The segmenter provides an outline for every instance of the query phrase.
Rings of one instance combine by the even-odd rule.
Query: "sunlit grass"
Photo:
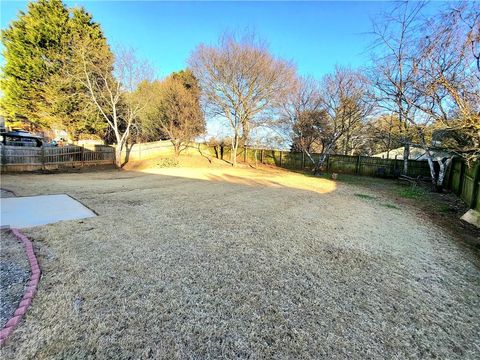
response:
[[[439,207],[438,210],[439,213],[448,214],[456,213],[457,210],[448,205],[444,205]]]
[[[165,162],[155,159],[149,168],[137,167],[124,172],[115,170],[47,175],[30,174],[2,175],[2,185],[21,195],[68,193],[97,212],[99,216],[79,221],[61,222],[24,231],[35,243],[42,269],[42,279],[32,307],[6,349],[2,349],[3,358],[244,358],[249,357],[270,358],[279,353],[286,358],[314,358],[331,348],[326,358],[345,358],[343,350],[353,341],[375,357],[408,357],[411,348],[429,346],[438,356],[447,354],[449,341],[470,344],[477,334],[470,324],[478,312],[475,303],[479,288],[475,280],[478,271],[437,227],[427,227],[418,222],[418,214],[406,206],[394,211],[394,197],[388,197],[400,188],[395,181],[381,180],[379,192],[374,184],[364,187],[267,167],[251,168],[244,165],[234,168],[220,164],[183,165],[167,168]],[[386,341],[396,345],[399,341],[410,345],[404,352],[386,353]],[[435,323],[444,331],[430,333],[425,325]],[[426,268],[446,279],[440,283],[426,273]],[[390,338],[372,339],[371,333],[390,333]],[[460,295],[446,301],[445,293]],[[353,334],[347,340],[342,334]],[[456,307],[463,311],[451,313]]]
[[[217,163],[208,164],[202,163],[198,165],[192,162],[188,163],[181,167],[167,167],[152,163],[147,166],[133,169],[145,173],[172,176],[192,179],[213,181],[226,182],[242,185],[253,186],[273,187],[280,188],[284,187],[289,188],[310,191],[323,194],[331,192],[336,190],[336,182],[330,179],[324,177],[312,176],[302,173],[292,172],[284,169],[260,166],[256,168],[242,164],[236,167],[233,167],[224,163],[219,164],[217,160]]]
[[[401,209],[397,206],[393,204],[385,203],[379,205],[381,205],[381,206],[392,209],[400,210]]]
[[[424,198],[428,195],[428,191],[425,189],[421,187],[417,186],[411,186],[407,188],[404,188],[398,191],[398,195],[401,197],[411,199],[415,199],[419,200]]]
[[[354,196],[356,196],[360,198],[367,199],[371,200],[376,199],[375,197],[367,194],[355,193]]]
[[[355,196],[362,199],[369,200],[373,200],[375,201],[380,200],[380,199],[374,196],[366,194],[360,193],[354,193],[354,197]],[[389,203],[380,203],[379,205],[386,208],[399,210],[401,209],[397,206],[393,204]]]

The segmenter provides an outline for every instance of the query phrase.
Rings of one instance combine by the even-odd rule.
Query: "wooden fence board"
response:
[[[325,164],[329,171],[348,174],[356,174],[360,175],[373,176],[377,175],[379,168],[383,168],[385,176],[393,177],[398,175],[403,167],[403,160],[376,158],[378,157],[355,156],[331,154],[327,156]],[[301,152],[293,152],[267,149],[253,148],[239,148],[237,154],[237,161],[245,161],[249,163],[261,163],[278,166],[293,170],[307,170],[312,169],[313,164],[310,158]],[[413,177],[422,176],[431,176],[427,161],[409,160],[409,171],[408,175]],[[229,161],[231,158],[231,148],[227,146],[223,146],[223,158],[221,155],[222,151],[220,146],[211,146],[209,153],[213,156]],[[314,161],[318,161],[320,154],[310,154]]]
[[[32,171],[44,169],[50,169],[62,167],[72,167],[87,166],[105,164],[114,164],[114,149],[110,147],[102,147],[99,149],[88,149],[77,146],[55,147],[45,147],[41,148],[35,147],[28,147],[6,146],[2,145],[1,154],[1,159],[2,171],[6,172],[11,171]]]
[[[461,158],[454,158],[451,166],[450,173],[447,179],[447,188],[456,194],[468,204],[472,209],[480,210],[480,163],[477,162],[468,166]]]
[[[43,148],[1,145],[1,157],[2,171],[30,171],[42,169],[53,169],[61,167],[75,167],[105,164],[113,164],[115,158],[114,147],[98,145],[86,146],[47,147]],[[325,171],[372,176],[377,175],[380,168],[385,175],[391,177],[398,175],[403,168],[403,160],[389,159],[361,156],[335,155],[327,155],[325,163]],[[451,166],[447,179],[447,187],[457,194],[473,208],[480,210],[480,166],[479,162],[468,168],[461,159],[455,158]],[[309,157],[300,152],[292,152],[268,149],[238,148],[237,160],[251,163],[260,162],[293,170],[309,170],[313,165]],[[162,156],[168,156],[173,154],[171,141],[160,141],[155,143],[134,144],[129,150],[129,160],[139,160]],[[184,153],[198,151],[198,147],[216,157],[230,161],[231,148],[227,146],[218,146],[214,147],[203,144],[193,144]],[[430,176],[430,170],[426,161],[409,160],[409,177]],[[319,158],[320,154],[311,154],[316,162]],[[127,155],[125,150],[123,156]]]

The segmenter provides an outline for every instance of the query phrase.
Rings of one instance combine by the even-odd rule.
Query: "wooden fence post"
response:
[[[461,196],[463,188],[465,175],[465,162],[463,161],[462,160],[461,164],[459,180],[459,186],[457,191],[457,195],[460,196]]]
[[[283,151],[280,150],[279,165],[281,167],[283,167],[282,164],[283,166],[282,161],[282,157]]]
[[[449,168],[446,169],[448,175],[446,181],[446,188],[450,190],[452,189],[452,184],[453,180],[454,170],[456,159],[454,156],[450,164]]]
[[[82,169],[84,167],[84,163],[85,159],[83,158],[85,157],[84,144],[81,148],[81,165]]]
[[[6,145],[2,145],[1,157],[2,171],[6,171]]]
[[[361,155],[358,155],[356,163],[356,168],[355,173],[358,175],[360,173],[360,169]]]
[[[264,149],[261,149],[261,162],[263,165],[264,161]]]
[[[41,151],[41,158],[42,170],[45,170],[46,168],[46,162],[45,157],[46,159],[45,152],[45,148],[42,144]]]
[[[305,168],[305,154],[302,150],[302,170],[306,169]]]
[[[244,146],[244,161],[246,164],[247,160],[247,148],[248,147]]]
[[[470,202],[470,208],[474,209],[476,207],[477,199],[478,195],[479,197],[479,193],[480,169],[480,163],[477,163],[475,173],[473,179],[473,185],[472,198]]]

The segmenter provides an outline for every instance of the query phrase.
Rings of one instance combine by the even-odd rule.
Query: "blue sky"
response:
[[[293,61],[297,66],[300,74],[320,77],[334,69],[335,64],[356,67],[364,65],[368,62],[369,55],[365,50],[370,42],[369,36],[364,34],[370,30],[371,19],[383,10],[388,9],[393,4],[386,2],[192,2],[118,1],[65,1],[70,6],[81,5],[93,14],[95,20],[100,23],[110,43],[115,46],[119,44],[134,47],[140,56],[149,59],[161,77],[185,67],[190,54],[199,43],[215,43],[221,33],[227,31],[242,32],[246,29],[254,31],[270,45],[270,49],[274,54]],[[25,9],[27,2],[1,0],[1,27],[5,28],[17,15],[19,10]],[[434,2],[433,6],[442,5]]]

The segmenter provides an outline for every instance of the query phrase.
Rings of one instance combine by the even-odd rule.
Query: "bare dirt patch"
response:
[[[25,231],[35,241],[43,273],[38,293],[24,324],[17,329],[4,353],[7,358],[263,358],[477,358],[479,349],[480,283],[478,253],[459,245],[449,233],[403,204],[393,203],[391,197],[355,185],[265,168],[261,170],[217,166],[198,168],[147,167],[131,171],[104,171],[96,173],[41,175],[2,175],[2,183],[21,195],[67,192],[98,213],[99,217],[48,225]]]

